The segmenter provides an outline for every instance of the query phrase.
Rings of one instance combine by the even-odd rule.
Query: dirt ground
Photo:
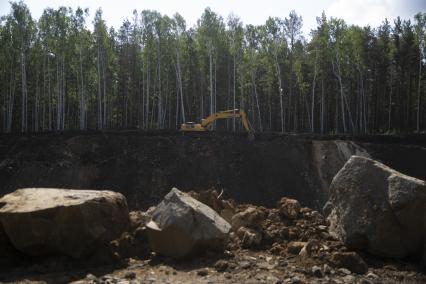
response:
[[[301,262],[298,256],[294,257],[278,257],[269,253],[260,251],[242,250],[228,256],[200,256],[194,259],[179,262],[157,257],[145,260],[135,259],[129,259],[121,265],[53,271],[46,270],[42,264],[14,270],[5,275],[0,275],[2,283],[135,283],[426,283],[426,275],[419,271],[415,264],[369,259],[368,263],[370,266],[367,274],[361,275],[350,273],[344,269],[332,269],[320,277],[314,275],[312,269],[316,262]],[[218,271],[215,264],[220,261],[228,263],[228,268],[224,271]],[[324,265],[320,266],[324,271]]]

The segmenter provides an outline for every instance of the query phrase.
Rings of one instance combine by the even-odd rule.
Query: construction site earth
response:
[[[337,174],[353,155],[367,158],[366,162],[377,161],[401,173],[419,179],[416,184],[426,180],[426,135],[392,136],[326,136],[268,133],[256,134],[254,140],[248,141],[246,133],[185,133],[165,131],[130,131],[45,133],[41,134],[12,134],[0,136],[0,198],[7,199],[8,194],[22,188],[43,188],[108,190],[124,194],[129,212],[129,223],[118,237],[83,257],[49,251],[42,253],[43,247],[37,247],[37,253],[27,253],[15,248],[15,242],[9,234],[13,227],[2,212],[8,203],[0,201],[0,238],[0,282],[51,283],[327,283],[426,283],[426,273],[423,252],[402,257],[386,257],[368,249],[356,249],[334,234],[330,226],[329,211],[323,209],[330,197],[330,186]],[[152,248],[152,240],[146,232],[146,226],[158,211],[159,203],[173,192],[172,187],[186,193],[182,199],[191,197],[210,207],[225,220],[229,230],[224,241],[222,250],[206,249],[180,257],[155,252]],[[423,215],[419,216],[420,221],[426,220],[426,201],[415,206]],[[424,221],[418,237],[425,239],[426,226]],[[21,227],[22,234],[26,234],[25,229]]]

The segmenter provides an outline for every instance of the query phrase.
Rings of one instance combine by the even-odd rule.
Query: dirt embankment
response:
[[[224,196],[238,201],[268,206],[272,205],[283,196],[293,197],[299,200],[303,205],[318,209],[322,207],[327,198],[328,185],[335,174],[352,154],[365,155],[381,161],[393,168],[402,172],[426,180],[426,141],[424,137],[414,139],[379,137],[348,139],[344,137],[318,137],[299,135],[257,135],[255,141],[249,142],[245,135],[212,133],[204,135],[182,135],[178,133],[147,133],[130,131],[126,132],[48,134],[32,135],[0,135],[0,195],[22,187],[43,187],[109,189],[126,194],[130,208],[145,208],[156,203],[174,186],[186,191],[194,190],[198,191],[213,188],[224,191]]]

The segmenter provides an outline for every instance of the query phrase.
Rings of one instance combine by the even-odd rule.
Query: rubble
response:
[[[265,213],[260,210],[254,207],[250,206],[245,210],[237,213],[231,218],[232,229],[236,231],[241,227],[250,227],[255,228],[261,225],[261,224],[265,219]]]
[[[220,194],[214,189],[210,189],[205,191],[197,192],[192,191],[188,193],[191,197],[208,206],[218,213],[219,215],[229,223],[232,223],[232,218],[236,211],[236,205],[235,201],[231,200],[226,200],[222,199]]]
[[[219,283],[356,283],[401,282],[408,281],[420,283],[426,281],[426,276],[412,268],[411,263],[401,267],[401,262],[395,263],[390,260],[379,260],[360,255],[344,245],[340,240],[325,235],[329,227],[327,222],[320,212],[302,206],[293,218],[280,213],[280,207],[270,208],[246,204],[234,205],[233,227],[220,217],[217,212],[176,189],[172,189],[160,204],[145,211],[133,211],[129,213],[130,224],[129,230],[110,243],[111,252],[120,266],[101,272],[89,268],[83,275],[68,275],[65,282],[84,283],[196,283],[201,281]],[[205,245],[201,251],[192,246],[189,254],[181,254],[182,248],[189,248],[188,238],[208,236],[211,232],[225,237],[219,251],[210,253]],[[56,269],[49,264],[39,263],[36,270],[24,268],[19,274],[49,275],[49,282],[61,282],[61,278],[55,278],[50,273]],[[172,223],[178,225],[182,234],[178,235],[171,231],[167,227]],[[165,253],[152,249],[152,242],[156,242],[153,247],[158,246],[163,250],[170,249]],[[217,204],[224,204],[224,200],[219,196]],[[227,233],[219,229],[226,227]],[[222,225],[215,229],[217,222]],[[166,235],[158,237],[162,232]]]
[[[347,269],[354,273],[363,274],[364,274],[368,271],[368,267],[364,260],[355,252],[336,252],[334,253],[333,253],[331,258],[331,262],[338,267]]]
[[[260,244],[262,240],[262,234],[256,230],[244,227],[240,227],[237,231],[237,236],[240,238],[241,242],[241,246],[244,248],[252,248],[260,245]]]
[[[306,242],[293,241],[289,243],[287,247],[287,251],[291,254],[293,254],[297,255],[301,252],[302,248],[304,248],[306,244]]]
[[[284,197],[278,202],[277,206],[281,215],[286,218],[292,219],[296,219],[299,213],[301,208],[300,204],[297,200]]]

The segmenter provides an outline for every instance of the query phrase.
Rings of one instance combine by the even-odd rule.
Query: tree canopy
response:
[[[392,24],[385,18],[379,27],[350,25],[341,19],[321,15],[308,39],[301,34],[303,19],[294,10],[282,18],[267,18],[264,25],[244,25],[237,15],[230,15],[227,20],[207,7],[194,27],[188,27],[183,17],[177,13],[171,17],[150,10],[134,11],[131,19],[125,19],[119,30],[107,26],[100,8],[91,21],[87,9],[62,7],[56,9],[46,8],[39,20],[33,19],[27,6],[22,2],[13,2],[10,13],[0,21],[0,120],[2,132],[32,132],[74,130],[135,128],[144,129],[177,129],[183,121],[196,121],[216,111],[237,108],[245,109],[253,126],[259,131],[366,134],[411,132],[424,132],[426,128],[426,59],[426,12],[414,15],[414,22],[397,18]],[[237,131],[242,128],[232,119],[216,125],[217,129]]]

